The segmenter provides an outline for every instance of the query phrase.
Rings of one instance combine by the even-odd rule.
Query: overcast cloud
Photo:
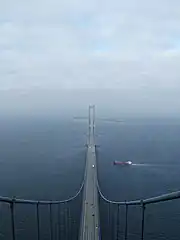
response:
[[[33,0],[29,1],[25,0],[8,0],[0,2],[0,90],[24,88],[28,89],[35,88],[69,88],[73,89],[78,88],[91,88],[101,89],[105,88],[133,90],[134,89],[149,94],[155,91],[164,92],[166,93],[169,88],[171,93],[176,89],[180,90],[180,0],[153,0],[149,1],[143,0],[128,0],[124,1],[114,0],[75,0]],[[176,92],[176,101],[173,96],[173,102],[180,102],[180,98]]]
[[[139,0],[136,1],[132,0],[123,1],[115,0],[102,1],[98,0],[87,1],[81,0],[73,1],[75,0],[33,0],[29,1],[25,0],[8,0],[1,1],[0,14],[0,87],[4,88],[40,86],[74,88],[79,88],[90,87],[94,88],[109,87],[113,88],[166,87],[180,87],[180,0],[153,0],[149,1]]]

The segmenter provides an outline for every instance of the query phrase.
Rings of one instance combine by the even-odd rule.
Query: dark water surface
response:
[[[86,124],[75,122],[72,120],[65,120],[49,118],[25,118],[14,119],[1,119],[0,130],[0,195],[4,196],[29,199],[44,200],[63,200],[73,196],[78,192],[84,177],[85,158],[86,128]],[[26,205],[19,205],[15,204],[15,218],[16,240],[31,240],[37,239],[37,229],[36,206]],[[10,213],[10,205],[1,203],[0,206],[0,239],[7,240],[12,239],[12,235]],[[40,239],[46,240],[50,239],[50,229],[49,206],[39,206],[40,220]],[[58,239],[59,218],[57,205],[52,205],[53,223],[53,229],[54,239]],[[77,201],[73,201],[69,207],[74,206],[71,212],[74,218],[79,219],[80,213],[81,201],[77,199]],[[65,213],[67,206],[62,204],[61,209],[61,240],[65,231],[63,224]]]
[[[0,124],[0,196],[15,196],[20,198],[37,199],[65,199],[75,194],[78,190],[82,182],[85,159],[85,149],[87,125],[84,121],[80,122],[71,120],[64,120],[52,118],[25,118],[7,119],[3,118]],[[129,200],[150,197],[180,189],[180,124],[176,121],[167,120],[161,121],[138,120],[134,122],[131,120],[121,124],[103,123],[97,123],[97,142],[100,146],[98,150],[98,154],[99,180],[102,191],[106,197],[112,200]],[[180,232],[179,228],[180,218],[180,201],[176,200],[175,201],[148,207],[146,211],[146,230],[145,239],[180,239]],[[140,210],[134,208],[129,213],[130,217],[129,230],[129,238],[134,240],[139,239],[140,227]],[[114,160],[125,161],[129,160],[136,164],[130,167],[124,168],[112,165]],[[122,228],[123,226],[123,215],[122,217]]]
[[[99,180],[102,191],[108,199],[119,201],[141,199],[151,197],[169,192],[180,190],[180,124],[176,121],[167,120],[159,121],[161,120],[141,121],[140,120],[135,122],[131,121],[126,122],[121,125],[116,124],[99,124],[97,127],[99,135],[97,141],[100,146],[98,152]],[[180,232],[179,228],[180,216],[180,200],[176,200],[171,202],[148,206],[146,210],[145,221],[145,239],[180,239]],[[137,207],[131,207],[129,211],[129,239],[140,239],[141,219],[141,210]],[[135,165],[128,167],[114,166],[113,163],[114,160],[124,161],[131,160]],[[123,229],[124,219],[124,209],[121,209],[122,215],[121,224]]]
[[[86,141],[86,124],[75,122],[71,120],[51,119],[33,119],[17,119],[4,122],[4,120],[0,126],[0,196],[15,196],[20,198],[49,199],[53,200],[58,199],[65,199],[73,195],[78,190],[83,178],[83,174],[85,153],[85,149],[84,145]]]

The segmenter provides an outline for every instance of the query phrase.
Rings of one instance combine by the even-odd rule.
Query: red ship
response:
[[[114,161],[114,163],[113,161],[114,165],[118,165],[127,166],[132,165],[132,162],[130,161],[123,162],[119,161]]]

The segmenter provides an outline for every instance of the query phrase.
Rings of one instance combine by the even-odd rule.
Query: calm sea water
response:
[[[75,194],[82,182],[84,166],[87,124],[82,121],[64,120],[52,118],[27,118],[5,119],[1,119],[0,130],[0,196],[14,196],[23,198],[44,199],[65,199]],[[106,197],[112,200],[129,200],[149,197],[168,192],[180,190],[180,125],[178,121],[170,120],[137,120],[135,121],[129,120],[121,124],[97,122],[97,142],[100,146],[98,152],[99,179],[102,191]],[[158,205],[148,207],[146,211],[146,235],[147,239],[180,239],[179,225],[180,219],[180,201],[176,200],[171,203],[165,203]],[[133,209],[130,212],[129,237],[134,240],[139,239],[140,225],[140,213],[138,209]],[[114,160],[124,161],[131,160],[135,165],[128,168],[123,168],[113,165]],[[123,221],[123,211],[122,213],[122,223]]]
[[[75,122],[71,120],[51,119],[44,119],[38,118],[24,119],[21,118],[17,119],[7,119],[1,122],[0,127],[0,196],[14,196],[23,198],[44,199],[65,199],[73,195],[78,190],[83,178],[85,151],[84,145],[86,142],[86,124]]]
[[[180,190],[180,124],[174,120],[162,120],[138,120],[134,121],[130,120],[121,124],[98,124],[98,130],[99,134],[98,138],[98,142],[100,146],[98,152],[99,179],[102,191],[107,198],[113,200],[133,200],[151,197],[169,192]],[[180,217],[180,200],[176,200],[171,202],[146,207],[145,224],[145,239],[180,239],[180,233],[179,227]],[[141,212],[139,208],[132,206],[129,210],[129,239],[135,240],[140,239],[141,219]],[[125,161],[130,160],[134,165],[130,167],[113,166],[113,160]],[[122,216],[121,223],[122,228],[124,227],[124,209],[121,209]],[[122,229],[121,233],[124,234]]]

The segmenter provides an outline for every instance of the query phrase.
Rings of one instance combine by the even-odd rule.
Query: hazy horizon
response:
[[[167,118],[180,118],[180,104],[177,100],[178,96],[178,91],[173,91],[169,98],[169,91],[153,92],[153,98],[150,90],[148,94],[142,90],[132,90],[126,89],[122,90],[108,89],[104,90],[100,89],[74,89],[70,90],[54,89],[25,89],[17,90],[11,89],[13,90],[0,91],[0,116],[7,115],[30,115],[34,116],[43,115],[74,116],[86,116],[87,114],[88,105],[95,104],[97,113],[99,116],[116,117],[140,117],[154,118],[158,117]]]

